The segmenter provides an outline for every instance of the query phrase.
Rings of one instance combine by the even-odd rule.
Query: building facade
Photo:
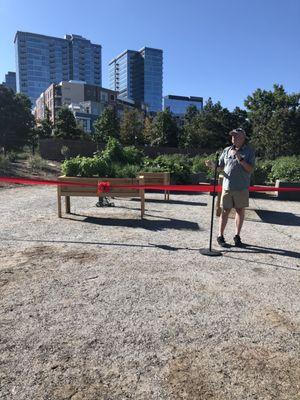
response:
[[[50,112],[50,117],[52,122],[55,123],[57,112],[63,107],[68,107],[73,111],[80,111],[89,114],[101,115],[106,106],[110,106],[115,107],[117,99],[117,92],[94,85],[90,85],[79,81],[64,81],[57,84],[51,84],[39,97],[36,101],[35,113],[35,117],[37,121],[45,118],[47,108]]]
[[[101,45],[93,44],[88,40],[78,35],[66,35],[64,39],[31,33],[18,31],[14,38],[16,57],[16,71],[17,91],[26,94],[31,100],[33,104],[40,95],[52,83],[58,83],[62,81],[76,80],[80,80],[92,85],[102,86]]]
[[[194,105],[199,111],[203,111],[203,98],[201,97],[192,96],[188,97],[189,96],[184,96],[168,95],[163,98],[163,108],[164,110],[169,109],[169,111],[173,113],[176,117],[180,117],[180,118],[184,116],[187,110],[187,109],[190,105]]]
[[[16,74],[15,72],[11,72],[9,71],[5,76],[5,80],[2,84],[11,89],[15,92],[16,92]]]
[[[84,132],[89,134],[94,133],[94,123],[103,112],[105,106],[101,103],[90,101],[84,101],[77,104],[70,104],[69,107],[78,123],[82,128]]]
[[[156,112],[161,111],[162,107],[163,64],[163,54],[162,50],[145,47],[138,51],[126,50],[109,63],[109,75],[110,89],[118,91],[120,98],[128,99],[137,102],[146,104],[149,112]]]

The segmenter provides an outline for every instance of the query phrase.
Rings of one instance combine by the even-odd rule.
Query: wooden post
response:
[[[145,191],[144,189],[140,189],[139,192],[141,200],[141,218],[143,219],[145,211]],[[139,185],[144,185],[145,183],[144,177],[143,176],[139,176]]]
[[[57,196],[58,212],[58,217],[60,218],[62,217],[61,208],[61,189],[60,185],[57,185]]]
[[[70,213],[70,196],[65,196],[65,209],[66,213]]]
[[[165,172],[164,175],[164,183],[165,185],[169,185],[170,183],[170,174],[169,172]],[[169,201],[170,191],[166,190],[165,191],[165,197],[164,199],[168,201]]]

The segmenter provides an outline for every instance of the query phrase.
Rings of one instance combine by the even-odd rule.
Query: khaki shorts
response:
[[[224,190],[222,191],[221,200],[220,204],[223,209],[240,208],[244,208],[249,206],[249,193],[248,189],[244,189],[246,190],[235,191],[229,190]]]

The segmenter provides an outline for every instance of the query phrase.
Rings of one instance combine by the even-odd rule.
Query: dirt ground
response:
[[[140,220],[139,201],[115,199],[115,208],[96,208],[94,198],[71,198],[71,214],[58,219],[55,187],[0,188],[1,229],[0,234],[0,400],[62,400],[180,399],[215,400],[300,400],[300,203],[252,197],[244,226],[242,238],[248,247],[223,249],[221,257],[202,256],[198,249],[208,247],[211,209],[211,197],[207,195],[171,195],[170,202],[164,202],[161,194],[147,194],[145,220]],[[232,243],[234,220],[230,218],[225,238]],[[215,241],[217,220],[215,220],[213,247],[217,248]]]
[[[0,176],[8,176],[12,177],[12,176],[28,178],[36,178],[41,177],[49,179],[52,179],[60,175],[61,169],[61,163],[56,161],[50,160],[42,159],[42,164],[39,169],[37,166],[34,168],[30,165],[29,158],[33,155],[29,154],[26,154],[24,159],[19,158],[12,162],[9,162],[9,165],[3,171],[0,164]]]

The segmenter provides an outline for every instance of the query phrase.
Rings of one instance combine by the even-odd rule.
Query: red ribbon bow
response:
[[[108,182],[98,182],[98,193],[109,193],[110,189],[110,183]]]

